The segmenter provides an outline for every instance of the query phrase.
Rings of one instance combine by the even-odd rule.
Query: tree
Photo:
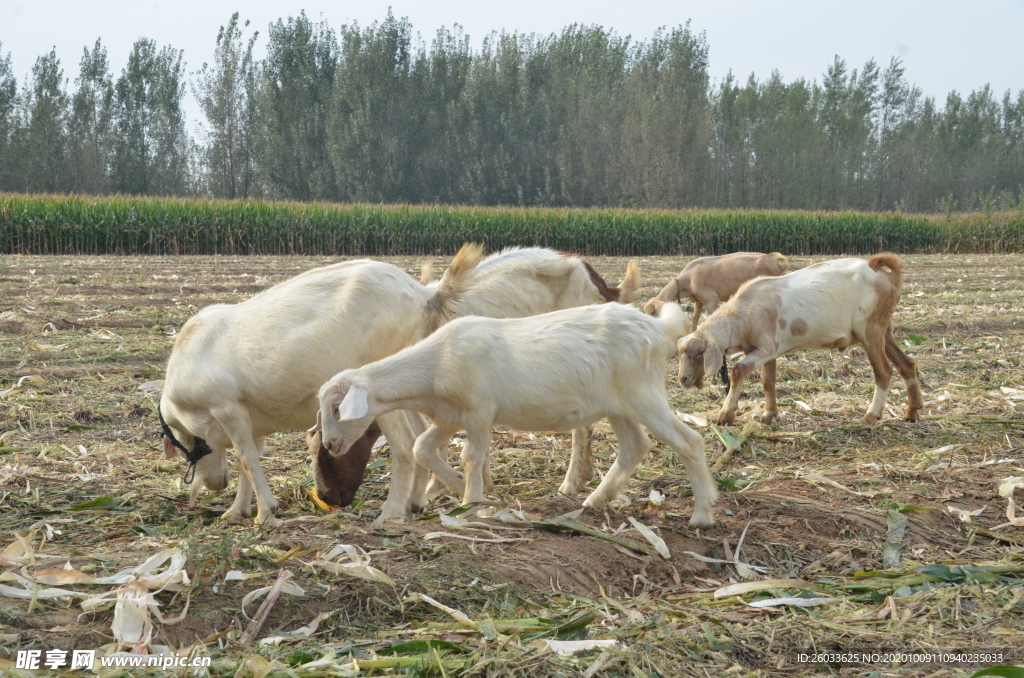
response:
[[[32,69],[31,83],[27,95],[28,121],[25,152],[26,168],[26,189],[32,191],[56,192],[69,190],[69,175],[66,162],[67,148],[68,99],[63,87],[63,73],[54,49],[47,54],[38,58]]]
[[[181,52],[167,46],[158,52],[154,41],[142,37],[134,45],[127,64],[114,88],[115,132],[112,179],[114,188],[122,193],[171,195],[188,193],[190,187],[189,164],[190,141],[186,133],[181,103],[184,95],[184,69]]]
[[[194,93],[207,120],[203,153],[203,163],[208,190],[215,195],[229,198],[248,197],[253,186],[255,168],[252,148],[255,119],[255,102],[253,48],[259,33],[254,33],[247,42],[243,40],[243,28],[248,26],[248,20],[239,28],[239,13],[235,12],[226,26],[222,26],[218,32],[213,66],[204,63]]]
[[[16,160],[18,156],[14,151],[15,132],[17,124],[16,111],[18,102],[17,91],[17,82],[12,70],[10,53],[3,57],[2,42],[0,42],[0,190],[15,190],[15,184],[17,173]]]
[[[328,149],[328,123],[338,50],[335,35],[325,22],[313,24],[304,13],[269,25],[267,56],[263,63],[258,106],[260,123],[259,155],[263,178],[272,196],[300,200],[333,200],[337,194],[337,184]]]
[[[80,73],[76,81],[78,88],[72,98],[69,137],[70,169],[72,173],[72,186],[75,191],[94,194],[107,192],[107,176],[110,157],[114,90],[105,48],[98,39],[91,51],[84,47],[80,65]]]

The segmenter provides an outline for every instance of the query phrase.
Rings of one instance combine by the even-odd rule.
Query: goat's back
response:
[[[720,301],[724,301],[732,296],[746,282],[754,278],[764,276],[777,276],[784,273],[788,265],[788,259],[776,253],[768,254],[745,252],[738,252],[725,255],[700,258],[690,262],[680,274],[679,278],[687,288],[694,291],[703,290],[713,290]]]
[[[650,401],[641,396],[663,389],[666,369],[681,323],[647,316],[634,307],[607,304],[563,310],[522,319],[462,318],[452,321],[422,342],[378,364],[388,373],[407,374],[418,365],[435,364],[441,367],[432,377],[432,390],[451,411],[475,411],[501,425],[528,430],[566,430],[588,424],[609,414],[631,412],[631,407]],[[444,418],[445,408],[439,407],[430,416]],[[378,367],[365,368],[377,372]]]
[[[201,310],[183,326],[168,363],[164,396],[176,403],[178,409],[211,410],[220,399],[243,403],[253,414],[257,433],[308,426],[315,409],[315,395],[320,384],[339,371],[371,362],[396,352],[419,339],[423,309],[432,293],[398,268],[378,262],[361,259],[307,271],[236,305],[215,305]]]
[[[579,306],[602,303],[606,300],[594,282],[586,265],[580,257],[544,248],[509,248],[488,257],[478,265],[457,307],[459,316],[477,315],[498,318],[521,318]]]
[[[759,323],[778,323],[778,331],[791,338],[794,345],[806,346],[845,345],[859,341],[869,320],[893,312],[892,292],[895,288],[884,273],[876,272],[864,259],[846,258],[821,262],[780,277],[761,277],[745,283],[731,300],[724,305],[712,316],[732,316],[744,319],[757,317]],[[764,330],[776,331],[774,327]]]

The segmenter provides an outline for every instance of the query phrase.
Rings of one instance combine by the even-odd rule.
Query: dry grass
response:
[[[696,532],[685,525],[691,508],[687,478],[660,444],[629,485],[630,504],[582,519],[608,533],[632,516],[660,530],[673,559],[632,552],[595,537],[533,530],[509,534],[529,541],[478,543],[427,534],[447,530],[436,518],[378,529],[369,527],[388,490],[389,460],[375,459],[357,505],[341,513],[322,515],[306,493],[311,484],[301,434],[290,431],[270,437],[264,465],[285,519],[314,516],[271,531],[215,522],[231,499],[227,491],[204,499],[200,509],[188,509],[181,463],[162,459],[152,397],[137,387],[160,377],[176,329],[197,309],[210,303],[234,302],[329,259],[286,257],[0,257],[0,393],[30,374],[39,378],[0,399],[0,534],[5,545],[21,534],[54,528],[41,553],[61,557],[29,563],[26,572],[65,564],[98,576],[138,563],[162,548],[187,544],[192,603],[183,623],[158,628],[156,643],[212,654],[214,675],[259,675],[261,657],[300,664],[322,656],[335,657],[331,668],[298,669],[298,675],[353,675],[352,656],[373,675],[603,676],[822,675],[967,676],[973,665],[864,663],[842,667],[798,663],[798,652],[1000,651],[1024,662],[1024,584],[1011,570],[1024,566],[1024,529],[1008,527],[997,483],[1008,476],[1023,476],[1024,404],[1024,256],[908,256],[908,279],[895,325],[921,368],[927,407],[918,425],[899,420],[902,385],[894,379],[890,414],[875,428],[860,424],[873,387],[864,352],[794,354],[779,364],[780,420],[771,430],[746,428],[746,443],[722,466],[723,490],[716,528]],[[568,437],[501,433],[494,448],[495,499],[540,518],[575,510],[581,501],[555,495],[568,455]],[[10,657],[16,648],[94,648],[111,642],[111,611],[84,616],[68,601],[0,599],[0,655]],[[241,597],[271,583],[283,568],[291,571],[307,595],[277,599],[260,636],[294,630],[326,611],[315,638],[269,646],[241,644]],[[801,589],[784,587],[715,600],[712,592],[740,577],[736,566],[702,562],[686,552],[729,561],[745,529],[739,561],[768,569],[764,578],[798,577],[812,584],[813,596],[837,599],[814,607],[749,607],[758,597],[797,596]],[[372,562],[397,582],[396,587],[326,574],[308,567],[312,552],[341,542],[377,550]],[[559,657],[537,645],[534,635],[619,639],[610,651]],[[897,566],[882,568],[892,501],[930,510],[910,512]],[[674,408],[697,414],[715,409],[723,387],[682,392],[673,377],[668,386]],[[645,300],[685,263],[677,258],[644,258]],[[477,623],[472,629],[409,595],[419,591],[462,611]],[[596,258],[595,268],[614,281],[624,274],[626,259]],[[915,568],[936,564],[989,567],[995,574],[927,570],[915,576]],[[608,468],[615,442],[598,426],[599,468]],[[159,593],[167,618],[181,613],[187,595]],[[112,508],[72,511],[69,507],[100,497],[113,497]],[[265,574],[251,581],[223,583],[228,570]],[[946,507],[984,511],[969,524],[960,522]],[[376,654],[400,641],[429,640],[393,655]],[[750,378],[743,402],[751,406],[760,396],[759,380]],[[723,452],[722,442],[705,426],[710,457]],[[392,257],[390,261],[418,275],[418,259]],[[911,577],[891,579],[859,574],[883,569]],[[645,500],[653,489],[667,496],[659,507]],[[442,496],[436,507],[451,510],[455,499]],[[796,258],[797,268],[820,258]],[[643,542],[637,530],[621,536]]]

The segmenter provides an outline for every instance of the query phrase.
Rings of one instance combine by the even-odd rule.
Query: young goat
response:
[[[332,454],[343,454],[375,418],[399,408],[425,413],[433,424],[417,438],[414,448],[417,461],[430,468],[447,487],[462,494],[464,503],[484,500],[484,468],[495,424],[526,431],[571,430],[607,417],[620,443],[620,452],[601,484],[583,504],[599,509],[619,493],[652,446],[641,424],[680,455],[692,482],[695,505],[691,526],[711,525],[716,491],[705,461],[702,438],[682,423],[669,408],[664,384],[667,361],[686,322],[679,305],[665,304],[661,318],[652,318],[629,306],[611,304],[571,309],[521,319],[459,318],[421,342],[379,362],[342,372],[323,385],[320,392],[323,443]],[[466,474],[465,483],[437,453],[459,429],[466,429],[467,441],[462,454]]]
[[[731,369],[731,390],[718,416],[718,424],[734,423],[741,383],[746,375],[760,367],[766,402],[758,420],[767,425],[777,416],[776,384],[776,358],[796,349],[844,348],[860,342],[867,352],[875,379],[874,398],[863,420],[871,425],[881,417],[892,373],[890,361],[895,365],[906,385],[908,401],[904,419],[916,421],[923,401],[915,362],[902,351],[893,335],[891,321],[901,293],[902,263],[897,255],[885,253],[862,259],[840,259],[819,263],[778,278],[761,278],[750,281],[693,332],[678,341],[680,385],[702,388],[704,374],[714,374],[722,363],[724,352],[741,349],[746,355]]]
[[[709,315],[713,314],[720,304],[732,297],[742,284],[754,278],[764,276],[779,276],[785,273],[788,267],[788,259],[779,253],[766,254],[743,252],[738,252],[725,255],[699,258],[692,261],[652,299],[643,307],[646,313],[654,315],[661,303],[673,301],[679,303],[684,298],[691,298],[695,303],[690,332],[697,329],[702,310],[706,309]]]

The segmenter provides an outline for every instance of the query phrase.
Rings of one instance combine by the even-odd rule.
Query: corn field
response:
[[[295,254],[380,256],[410,254],[451,254],[466,241],[480,242],[489,250],[516,245],[539,245],[591,255],[710,255],[738,251],[779,251],[789,254],[863,254],[886,250],[903,253],[1014,253],[1023,251],[1024,211],[930,215],[887,213],[745,210],[647,210],[429,206],[233,201],[199,199],[0,194],[0,254]]]

